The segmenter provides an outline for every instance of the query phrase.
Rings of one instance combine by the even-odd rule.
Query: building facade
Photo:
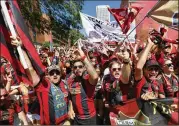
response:
[[[100,6],[96,6],[96,17],[101,20],[104,21],[110,22],[110,12],[108,11],[108,7],[111,7],[108,5],[98,5]]]

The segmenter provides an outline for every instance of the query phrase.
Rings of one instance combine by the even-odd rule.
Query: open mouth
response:
[[[156,76],[155,74],[149,74],[149,78],[153,79],[157,77]]]

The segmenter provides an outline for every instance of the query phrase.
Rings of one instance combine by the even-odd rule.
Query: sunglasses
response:
[[[171,46],[169,45],[163,48],[166,48],[164,49],[171,48]]]
[[[147,69],[149,70],[147,71],[154,71],[152,70],[157,71],[160,70],[156,67],[151,67]]]
[[[53,71],[50,71],[49,75],[52,76],[55,74],[58,75],[60,75],[60,72],[56,70],[51,70]]]
[[[170,67],[174,65],[171,63],[169,64],[165,64],[165,66]]]
[[[80,69],[84,67],[81,65],[78,66],[74,66],[73,68],[75,69],[80,68]]]
[[[120,71],[122,69],[120,68],[112,68],[112,71],[118,71],[116,70]]]
[[[6,94],[4,95],[1,95],[0,97],[1,97],[5,96],[3,97],[6,98],[10,95]]]

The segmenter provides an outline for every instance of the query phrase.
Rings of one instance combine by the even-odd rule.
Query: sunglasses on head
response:
[[[118,71],[116,70],[120,71],[122,69],[120,68],[112,68],[112,71]]]
[[[73,68],[75,69],[80,68],[80,69],[84,67],[81,65],[78,66],[74,66]]]
[[[174,65],[171,63],[169,64],[165,64],[165,66],[170,67]]]
[[[156,67],[150,67],[149,66],[148,71],[154,71],[152,70],[157,71],[160,69]]]
[[[51,71],[50,71],[49,75],[52,76],[55,74],[58,75],[60,75],[60,72],[57,70],[53,70]]]

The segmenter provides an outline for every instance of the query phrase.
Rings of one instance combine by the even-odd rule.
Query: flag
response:
[[[138,7],[132,6],[128,8],[112,9],[108,8],[109,11],[114,17],[119,24],[122,30],[123,34],[127,34],[128,30],[129,32],[130,26],[130,25],[138,14],[142,8],[143,7]]]
[[[10,4],[10,8],[9,12],[11,12],[12,18],[10,19],[13,19],[13,23],[17,31],[17,33],[22,41],[23,43],[23,45],[29,57],[32,62],[32,64],[34,68],[38,74],[39,76],[44,75],[45,67],[42,63],[36,49],[35,48],[32,42],[32,40],[28,31],[28,29],[22,16],[17,2],[16,0],[8,0],[9,6]]]
[[[3,19],[2,13],[0,11],[0,54],[1,62],[2,64],[2,59],[4,59],[12,66],[13,70],[13,80],[16,81],[12,83],[15,84],[17,84],[23,81],[25,83],[31,84],[30,83],[30,81],[28,79],[27,75],[26,75],[24,70],[18,58],[17,51],[11,44],[10,33],[7,28]],[[2,69],[0,72],[3,72]],[[3,67],[2,65],[1,67]]]
[[[176,105],[178,108],[178,99],[176,98],[166,98],[164,99],[155,99],[150,101],[146,101],[139,99],[133,99],[128,101],[121,106],[117,106],[113,108],[111,108],[110,117],[111,125],[165,125],[169,124],[172,125],[176,124],[175,125],[179,124],[178,115],[179,114],[178,112],[173,110],[171,106],[172,105]]]
[[[45,68],[42,64],[38,54],[32,42],[26,26],[24,21],[21,15],[20,10],[18,6],[17,1],[13,0],[14,1],[9,0],[7,5],[9,5],[7,8],[13,24],[17,32],[17,36],[18,34],[21,40],[22,40],[24,49],[27,53],[32,62],[32,64],[39,75],[43,75],[45,70]],[[22,81],[26,83],[30,84],[24,69],[21,64],[19,60],[19,57],[16,48],[12,47],[11,42],[10,36],[11,34],[8,28],[5,23],[3,15],[1,9],[0,16],[0,34],[1,38],[0,41],[1,47],[0,45],[1,53],[1,57],[4,58],[10,62],[14,70],[15,76],[16,80],[17,78],[18,83]]]
[[[179,17],[178,4],[178,0],[161,0],[155,5],[157,6],[153,6],[155,7],[149,11],[148,16],[152,18],[154,20],[167,26],[176,30],[179,30]]]
[[[103,42],[96,42],[94,43],[87,40],[81,40],[80,44],[81,43],[80,47],[81,45],[81,49],[82,48],[85,50],[92,51],[90,50],[95,50],[100,53],[102,54],[106,54],[104,55],[108,56],[107,51],[109,50],[105,47],[108,46]]]
[[[114,22],[109,22],[103,21],[99,19],[88,15],[83,13],[80,13],[82,24],[86,34],[89,40],[89,41],[94,42],[101,42],[101,40],[110,41],[114,41],[119,42],[123,41],[126,36],[127,35],[123,34],[121,29],[118,23]],[[134,32],[128,37],[130,41],[131,42],[135,42],[135,32]],[[136,25],[131,25],[134,26]]]
[[[129,3],[132,6],[141,6],[143,7],[142,12],[141,10],[135,19],[137,25],[138,24],[140,23],[141,24],[137,26],[136,31],[137,37],[136,35],[137,39],[138,39],[142,42],[146,42],[146,39],[147,41],[149,31],[154,28],[155,29],[158,31],[161,25],[161,24],[157,22],[151,18],[145,18],[147,14],[151,9],[152,8],[155,6],[158,1],[153,0],[149,1],[139,0],[130,0]],[[178,32],[176,30],[169,28],[167,28],[166,38],[169,38],[175,40],[177,37],[178,39]],[[140,21],[144,18],[146,19],[142,21],[142,22]],[[123,0],[121,1],[125,1],[127,0]]]

